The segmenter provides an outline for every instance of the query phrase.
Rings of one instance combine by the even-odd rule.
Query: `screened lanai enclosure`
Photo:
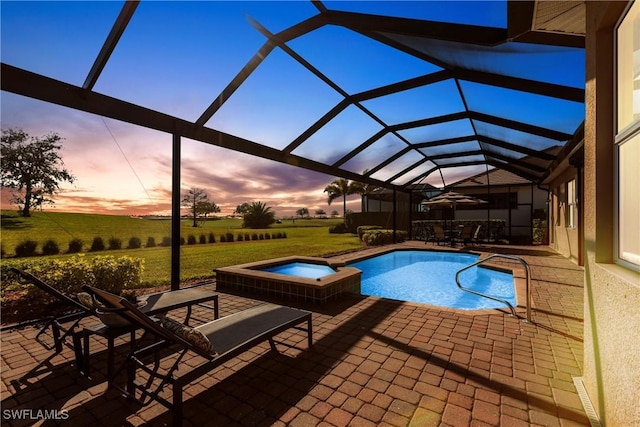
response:
[[[559,148],[572,144],[584,118],[584,29],[575,23],[583,22],[584,4],[577,2],[364,2],[103,2],[3,2],[2,55],[2,91],[106,117],[173,135],[173,216],[179,219],[181,143],[185,138],[326,174],[356,180],[390,190],[399,209],[410,212],[409,193],[425,188],[442,187],[493,168],[503,169],[536,183],[543,179]],[[34,26],[52,28],[46,38],[38,39],[16,24],[26,15]],[[77,36],[87,26],[91,26],[90,37]],[[179,261],[178,247],[173,251],[174,265]]]

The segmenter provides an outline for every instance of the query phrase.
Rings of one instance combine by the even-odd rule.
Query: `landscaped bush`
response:
[[[105,244],[102,238],[100,237],[94,237],[90,250],[91,251],[101,251],[105,250]]]
[[[334,234],[340,234],[347,233],[348,229],[345,223],[339,223],[329,228],[329,233]]]
[[[362,240],[368,246],[376,246],[389,244],[394,243],[394,231],[386,229],[372,229],[364,232]],[[398,243],[403,242],[406,238],[408,234],[406,231],[396,231],[396,242]]]
[[[239,241],[243,241],[243,234],[238,234],[236,240]]]
[[[154,237],[148,237],[146,245],[147,248],[154,247],[156,246],[156,242]]]
[[[35,256],[36,252],[37,245],[38,245],[36,241],[26,240],[16,245],[15,250],[16,257],[26,257]]]
[[[364,233],[370,230],[375,230],[382,229],[383,227],[375,225],[362,225],[364,226],[359,226],[358,225],[357,230],[358,237],[362,242]]]
[[[170,246],[171,246],[171,237],[163,237],[161,242],[161,246],[165,247]]]
[[[201,244],[205,244],[207,243],[207,239],[206,235],[202,234],[201,234],[199,238],[199,243]]]
[[[119,238],[115,237],[111,237],[108,242],[109,244],[109,250],[117,250],[122,249],[122,240]]]
[[[119,295],[123,290],[136,288],[140,285],[143,268],[143,260],[127,256],[116,258],[112,256],[99,256],[88,259],[81,255],[76,255],[70,258],[62,259],[39,259],[19,265],[19,267],[44,281],[65,294],[72,296],[80,292],[83,285],[94,286]],[[20,285],[19,279],[9,270],[9,266],[3,266],[2,270],[3,284],[3,289],[24,289],[26,298],[39,303],[51,301],[51,296],[33,285]]]
[[[140,238],[136,237],[131,237],[128,242],[128,248],[131,249],[138,249],[142,247],[142,242]]]
[[[216,241],[215,236],[213,232],[211,232],[210,234],[209,232],[208,243],[216,243]]]
[[[244,238],[245,241],[247,241],[251,240],[251,237],[249,233],[245,233]]]
[[[42,248],[42,254],[45,255],[56,255],[60,253],[60,251],[58,243],[52,239],[48,239],[44,244]]]
[[[260,240],[264,240],[264,235],[265,234],[261,233],[258,235],[258,239]]]
[[[269,233],[265,233],[264,237],[265,237],[266,240],[270,240],[271,238],[271,234]]]
[[[234,237],[233,233],[229,232],[227,232],[226,235],[226,241],[228,242],[232,242],[234,241]]]
[[[180,239],[180,245],[185,245],[186,241],[184,237],[181,236]]]
[[[251,240],[258,240],[258,235],[257,233],[253,233],[251,237]]]
[[[222,243],[225,243],[226,241],[226,236],[224,235],[220,235],[220,239],[218,240]]]
[[[78,253],[82,251],[83,246],[83,242],[82,240],[78,238],[73,238],[69,243],[67,253]]]
[[[195,245],[197,243],[196,238],[194,235],[189,235],[187,239],[187,244],[191,245]]]

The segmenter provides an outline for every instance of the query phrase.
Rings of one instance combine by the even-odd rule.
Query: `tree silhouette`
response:
[[[32,209],[39,207],[46,203],[55,203],[48,197],[60,192],[59,183],[63,181],[73,183],[75,178],[64,166],[62,159],[59,154],[62,139],[58,134],[54,133],[40,137],[32,137],[21,129],[2,129],[0,155],[2,159],[0,179],[1,186],[11,189],[13,203],[19,206],[23,216],[30,217]]]

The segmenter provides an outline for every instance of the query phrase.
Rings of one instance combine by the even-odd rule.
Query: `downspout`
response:
[[[542,244],[549,245],[550,243],[549,238],[551,233],[550,232],[550,228],[552,224],[551,217],[550,196],[551,192],[549,184],[547,189],[543,188],[539,182],[536,183],[537,188],[547,193],[546,202],[547,225],[546,230],[545,236]]]

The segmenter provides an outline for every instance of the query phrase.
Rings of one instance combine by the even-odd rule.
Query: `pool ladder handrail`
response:
[[[513,316],[517,317],[515,310],[512,304],[506,300],[481,293],[461,285],[459,279],[459,275],[466,270],[484,263],[494,258],[502,258],[517,261],[523,266],[525,271],[526,313],[526,322],[531,322],[531,305],[530,268],[527,262],[518,256],[499,254],[493,254],[461,269],[457,272],[455,278],[457,286],[462,290],[486,298],[503,303],[508,306]]]

